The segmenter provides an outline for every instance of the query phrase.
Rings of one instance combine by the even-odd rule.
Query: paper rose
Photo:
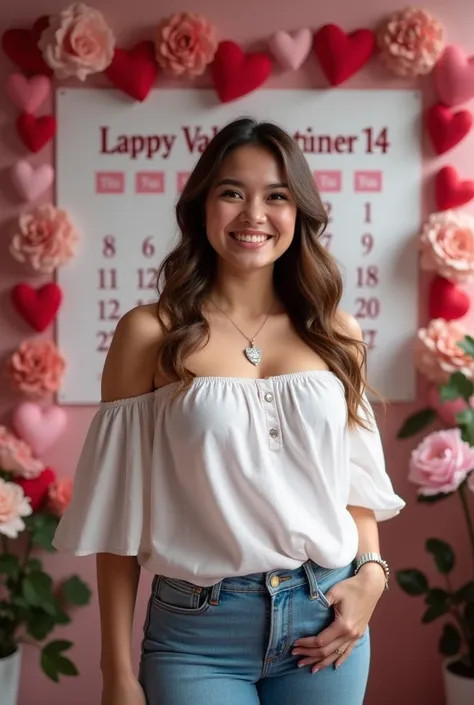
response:
[[[466,332],[460,324],[454,321],[447,321],[443,319],[433,319],[426,328],[419,328],[415,345],[415,362],[420,372],[429,380],[437,384],[446,383],[451,375],[457,371],[463,372],[467,378],[474,378],[474,359],[465,353],[457,344],[464,340]]]
[[[408,8],[391,14],[379,27],[376,34],[378,47],[380,51],[379,57],[384,65],[391,73],[401,77],[414,77],[430,73],[440,56],[445,46],[445,31],[443,25],[425,10],[417,8]]]
[[[0,478],[0,533],[9,538],[15,539],[18,535],[25,527],[22,517],[30,515],[32,511],[29,501],[25,497],[22,488],[15,483],[6,481]]]
[[[19,347],[12,355],[7,363],[6,372],[14,388],[32,397],[40,397],[58,391],[61,385],[66,363],[52,340],[33,339],[22,342]]]
[[[20,478],[15,478],[14,482],[21,487],[25,495],[29,500],[33,512],[39,511],[46,507],[48,503],[49,493],[49,489],[56,481],[56,474],[51,468],[46,467],[38,477],[32,479]]]
[[[213,61],[218,44],[215,28],[209,21],[200,15],[184,12],[179,12],[160,22],[156,30],[155,41],[156,62],[169,73],[175,77],[192,78],[203,74],[207,65]]]
[[[42,53],[45,61],[59,79],[75,77],[82,81],[86,79],[88,75],[104,71],[111,63],[114,56],[115,44],[115,39],[101,12],[82,3],[74,3],[59,13],[49,18],[49,25],[43,32],[39,41],[38,46]]]
[[[48,507],[52,513],[59,517],[61,517],[69,505],[72,497],[73,485],[73,480],[69,478],[67,479],[59,480],[51,485],[50,486],[48,492]]]
[[[42,204],[31,212],[23,214],[19,217],[17,230],[12,239],[10,246],[10,252],[15,259],[30,266],[34,270],[46,274],[50,274],[59,266],[66,264],[75,254],[75,247],[78,239],[78,235],[66,212],[55,207],[51,204]]]
[[[35,478],[43,471],[44,467],[43,462],[33,456],[31,448],[22,440],[17,437],[4,426],[0,426],[0,470],[12,473],[12,475],[28,478]]]
[[[449,493],[455,491],[466,478],[468,474],[474,467],[474,448],[462,440],[460,428],[454,428],[446,430],[437,431],[430,434],[412,451],[409,469],[409,480],[419,486],[419,493],[423,495],[432,495],[442,493]]]
[[[457,283],[462,283],[474,277],[474,217],[460,211],[450,210],[432,214],[424,224],[419,240],[419,244],[421,252],[421,267],[425,270],[437,272],[440,276]]]

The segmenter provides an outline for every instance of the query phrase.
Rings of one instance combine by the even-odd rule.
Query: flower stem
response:
[[[466,495],[466,485],[467,484],[463,483],[458,490],[461,501],[461,503],[466,521],[469,538],[470,540],[472,556],[473,564],[474,569],[474,524],[472,519],[468,502]]]

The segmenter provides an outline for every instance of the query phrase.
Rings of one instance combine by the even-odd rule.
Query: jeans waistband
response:
[[[308,585],[311,600],[319,598],[318,581],[326,576],[336,570],[349,570],[351,566],[336,569],[324,568],[311,561],[307,561],[299,568],[295,570],[274,570],[270,572],[231,578],[226,578],[211,587],[210,604],[218,605],[221,592],[237,592],[241,593],[258,592],[268,592],[273,595],[277,593],[304,585]]]

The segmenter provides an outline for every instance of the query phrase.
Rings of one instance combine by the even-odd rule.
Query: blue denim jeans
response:
[[[225,579],[211,588],[201,588],[186,582],[155,575],[145,623],[139,677],[149,705],[362,705],[364,697],[370,663],[370,643],[368,629],[347,660],[336,670],[332,665],[312,675],[310,667],[297,668],[299,657],[291,655],[295,639],[316,635],[333,621],[333,612],[324,596],[332,585],[353,575],[352,566],[334,570],[325,569],[309,562],[295,571],[280,570],[237,578]]]

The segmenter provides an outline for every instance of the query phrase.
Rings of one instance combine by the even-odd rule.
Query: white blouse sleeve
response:
[[[350,478],[350,488],[348,505],[364,507],[373,510],[377,521],[387,520],[397,515],[405,505],[404,501],[395,493],[390,479],[386,471],[384,454],[380,435],[371,406],[364,396],[369,413],[360,412],[361,417],[365,419],[371,429],[364,429],[359,426],[349,432]]]
[[[149,506],[154,427],[154,394],[150,393],[128,400],[102,403],[89,428],[76,469],[72,499],[57,528],[53,543],[57,550],[83,555],[105,552],[121,555],[138,555],[149,551]]]

